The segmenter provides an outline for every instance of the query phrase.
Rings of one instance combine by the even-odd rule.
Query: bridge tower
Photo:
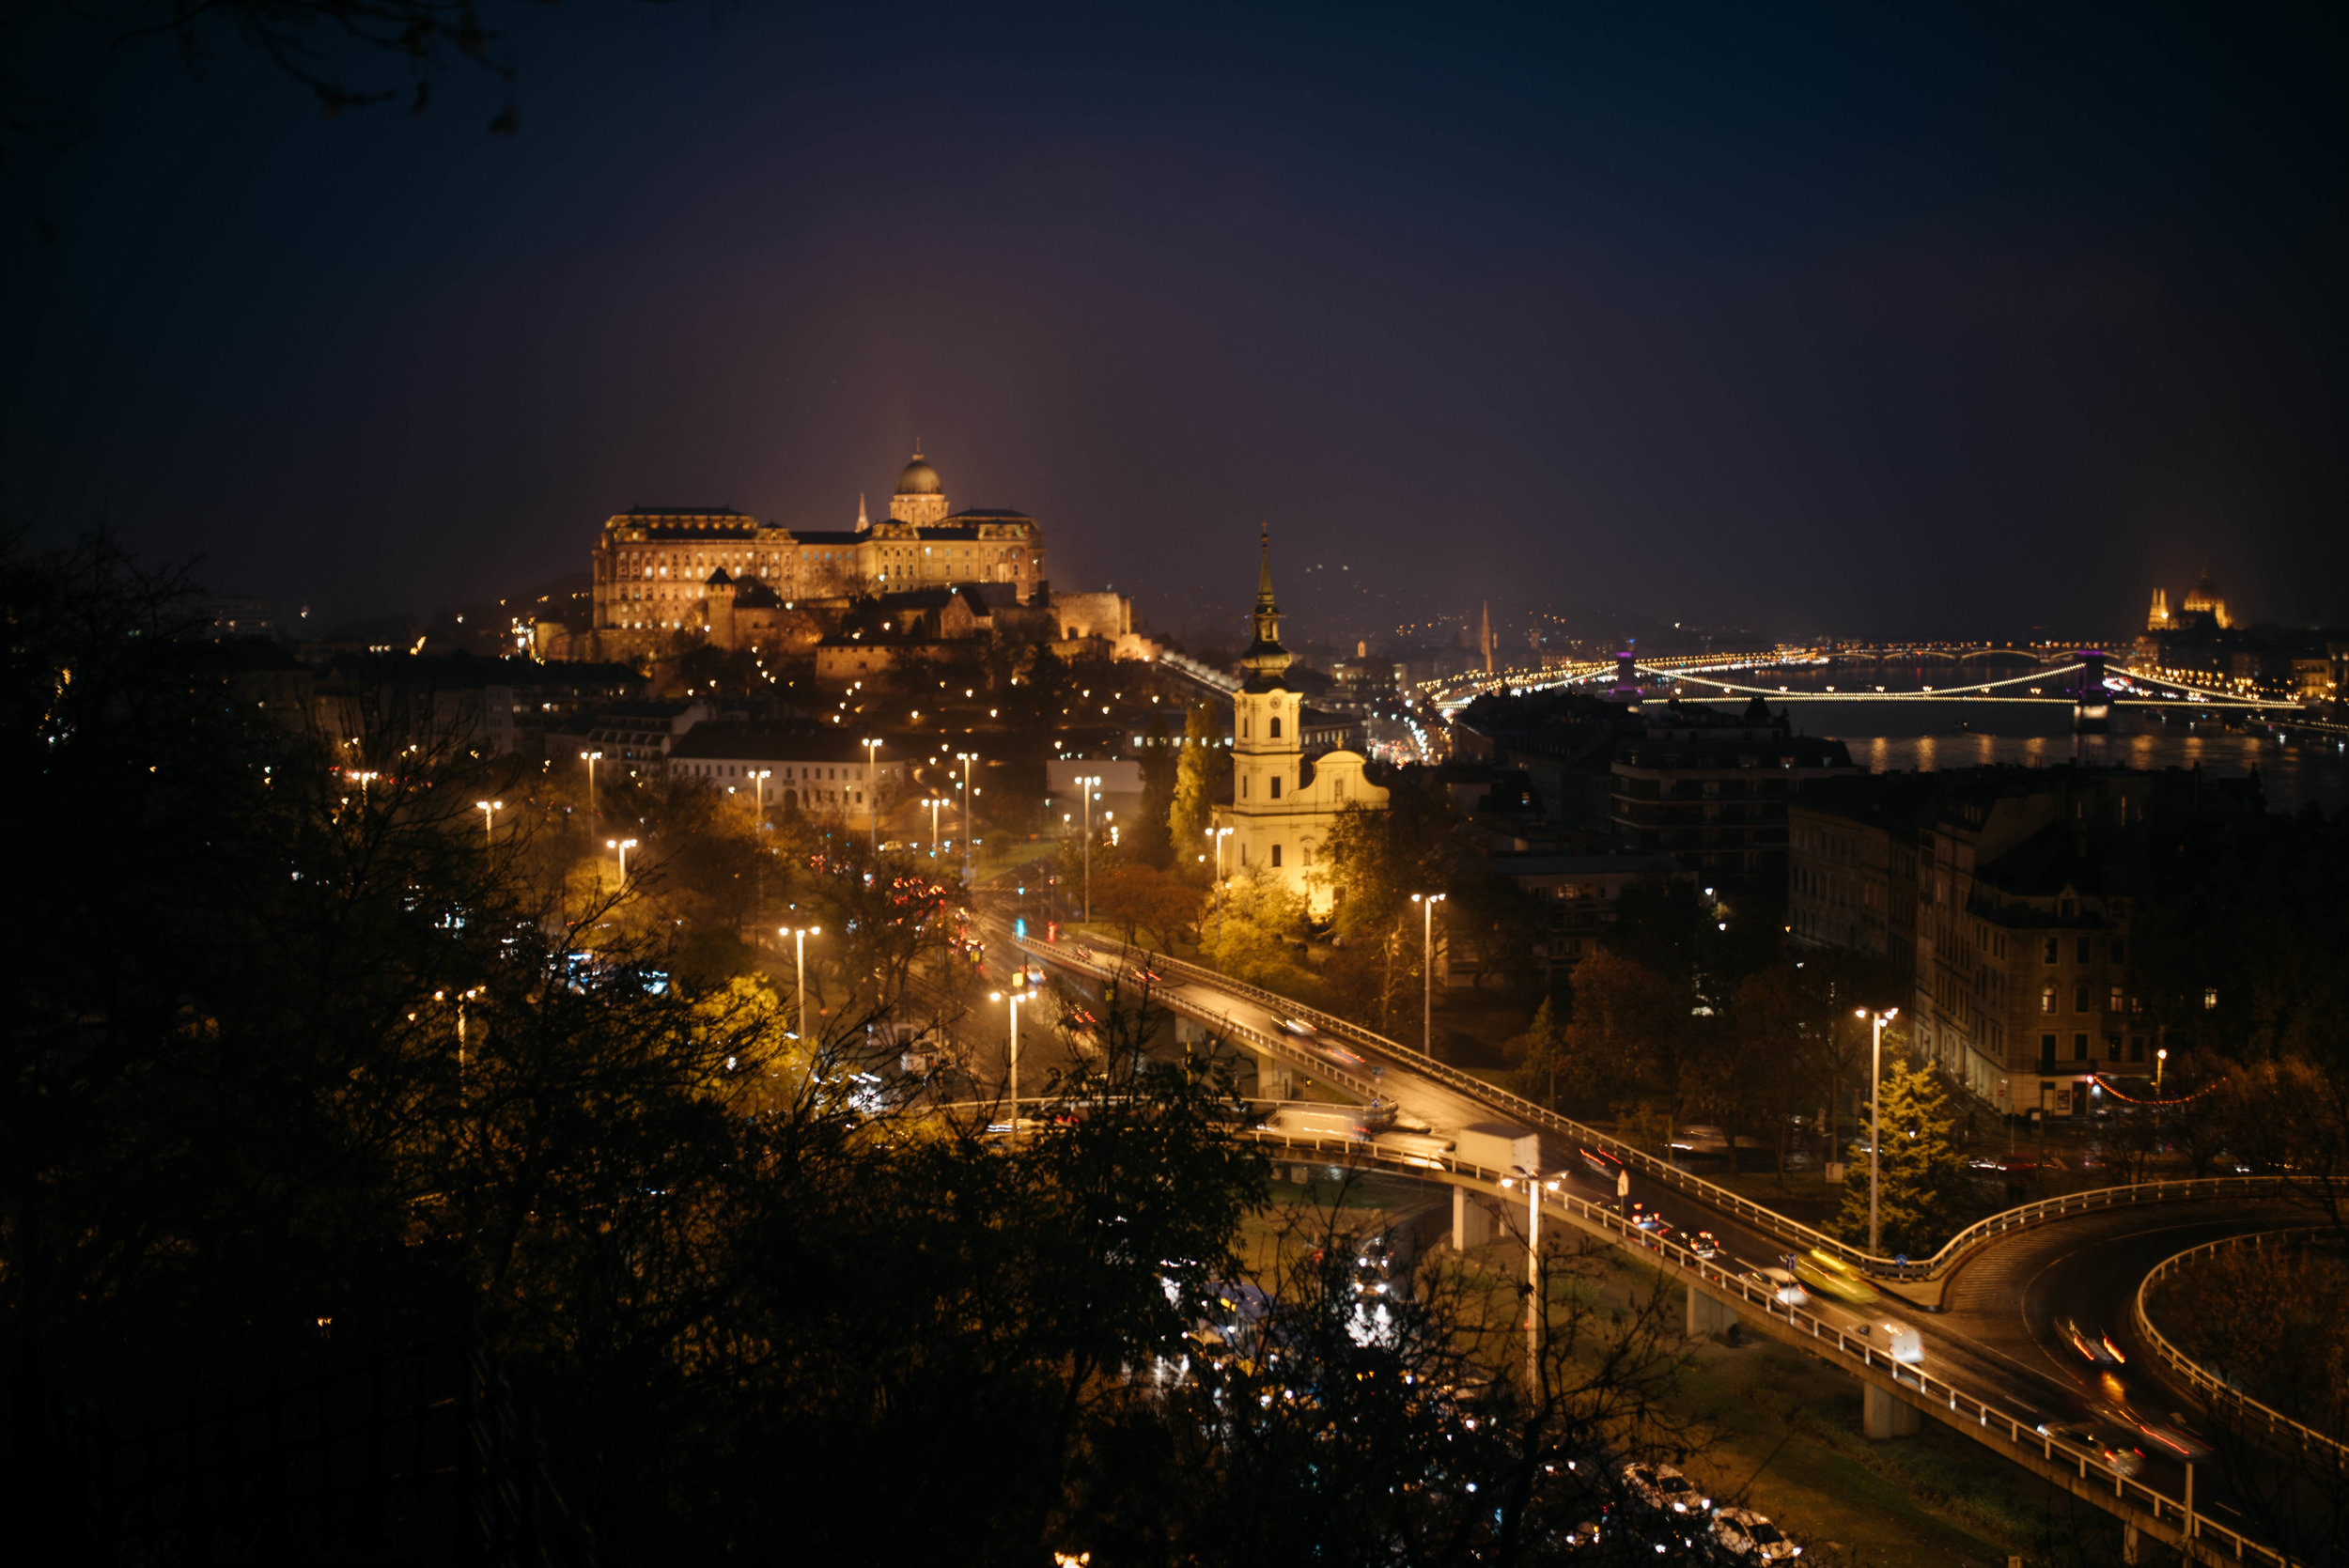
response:
[[[2110,700],[2105,685],[2107,654],[2101,650],[2081,649],[2076,654],[2081,665],[2074,691],[2073,728],[2076,734],[2103,734],[2108,729]]]
[[[1616,699],[1636,701],[1643,695],[1639,680],[1639,674],[1636,667],[1636,654],[1634,650],[1622,650],[1616,656],[1616,683],[1610,694]]]

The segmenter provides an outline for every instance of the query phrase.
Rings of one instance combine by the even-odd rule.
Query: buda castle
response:
[[[886,520],[871,521],[861,500],[852,528],[809,531],[770,524],[727,508],[639,507],[608,519],[593,549],[593,623],[597,657],[628,660],[654,653],[682,632],[732,647],[786,641],[797,610],[914,590],[992,585],[990,598],[1023,605],[1048,593],[1042,531],[1033,517],[1013,510],[951,511],[940,474],[917,452],[900,473]]]

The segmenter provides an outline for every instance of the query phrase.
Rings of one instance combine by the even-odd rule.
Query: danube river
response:
[[[2280,737],[2254,723],[2228,727],[2212,716],[2186,723],[2188,704],[2171,709],[2181,720],[2166,723],[2147,710],[2115,706],[2108,734],[2074,736],[2066,704],[2004,702],[1992,698],[1952,702],[1805,701],[1804,694],[1834,686],[1893,685],[1886,672],[1799,668],[1723,674],[1720,678],[1745,685],[1790,688],[1766,699],[1772,708],[1783,707],[1798,733],[1843,740],[1857,765],[1874,771],[1944,770],[1994,763],[2046,767],[2071,762],[2147,769],[2201,767],[2207,776],[2240,776],[2259,770],[2268,811],[2289,814],[2313,799],[2331,813],[2349,805],[2349,751],[2340,741]],[[1944,667],[1921,671],[1908,688],[2000,678],[2004,670],[1957,672]],[[1688,700],[1726,701],[1726,696],[1688,681],[1677,693]]]

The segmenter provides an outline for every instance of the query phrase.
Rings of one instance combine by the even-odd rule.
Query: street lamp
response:
[[[1423,1054],[1432,1057],[1432,918],[1434,904],[1447,900],[1448,894],[1424,895],[1414,893],[1411,901],[1423,904]]]
[[[1528,1383],[1529,1393],[1539,1386],[1539,1343],[1545,1303],[1539,1270],[1540,1195],[1544,1188],[1556,1192],[1561,1182],[1554,1176],[1545,1182],[1536,1172],[1522,1166],[1511,1167],[1526,1183],[1528,1202],[1527,1262],[1529,1293],[1527,1327]],[[1502,1186],[1511,1185],[1505,1177]]]
[[[1879,1247],[1879,1205],[1881,1145],[1880,1103],[1881,1041],[1885,1026],[1899,1014],[1897,1007],[1877,1012],[1862,1008],[1855,1010],[1857,1017],[1873,1020],[1872,1042],[1871,1093],[1869,1108],[1871,1143],[1869,1213],[1869,1252],[1875,1255]]]
[[[2156,1071],[2155,1082],[2155,1088],[2157,1094],[2161,1092],[2167,1055],[2167,1048],[2158,1048],[2156,1051]]]
[[[624,888],[626,881],[626,857],[629,850],[637,846],[638,841],[632,838],[607,840],[607,846],[614,848],[618,852],[619,877],[621,884]]]
[[[947,802],[941,798],[933,796],[924,800],[921,803],[930,809],[932,819],[932,837],[931,857],[934,861],[938,856],[940,845],[940,809]]]
[[[1084,807],[1083,886],[1082,920],[1090,924],[1090,806],[1097,797],[1097,787],[1102,781],[1098,776],[1081,777],[1076,781],[1082,792]]]
[[[1219,888],[1223,879],[1223,839],[1235,831],[1229,827],[1206,830],[1206,834],[1211,839],[1216,858],[1215,876]]]
[[[804,978],[804,939],[810,935],[820,935],[820,926],[812,925],[805,927],[779,927],[780,933],[793,937],[795,943],[796,984],[799,1001],[800,1024],[799,1036],[803,1046],[808,1038],[807,1000]]]
[[[972,784],[971,769],[977,757],[973,753],[960,753],[956,754],[963,766],[964,774],[963,783],[963,878],[967,887],[971,884],[972,877],[972,848],[973,832],[973,793]]]
[[[764,789],[766,781],[771,776],[772,769],[755,769],[750,775],[754,783],[756,808],[758,819],[762,824],[765,820]]]
[[[503,800],[478,800],[475,808],[485,811],[485,842],[493,846],[494,840],[493,823],[495,812],[503,808]]]
[[[596,799],[595,765],[604,754],[599,750],[579,752],[579,756],[587,765],[590,799],[590,815],[591,824],[598,816]]]
[[[867,785],[868,827],[871,855],[878,862],[878,830],[879,798],[877,766],[877,750],[880,742],[879,738],[869,737],[860,741],[867,752]]]
[[[1010,1105],[1010,1141],[1015,1146],[1018,1141],[1019,1120],[1018,1067],[1019,1063],[1019,1010],[1021,1003],[1029,999],[1029,993],[1022,989],[1014,989],[1007,992],[989,992],[989,1001],[1007,1001],[1009,1007],[1008,1084]]]

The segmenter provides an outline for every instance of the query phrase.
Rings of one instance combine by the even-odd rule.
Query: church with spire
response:
[[[1315,918],[1326,918],[1334,905],[1325,846],[1341,813],[1349,809],[1385,809],[1389,791],[1366,782],[1362,754],[1346,749],[1304,755],[1304,697],[1285,680],[1293,658],[1280,642],[1280,620],[1269,562],[1268,529],[1260,543],[1260,578],[1252,616],[1254,638],[1240,661],[1243,682],[1233,695],[1233,800],[1213,809],[1213,827],[1231,835],[1221,841],[1221,870],[1226,877],[1262,872],[1304,896]]]

